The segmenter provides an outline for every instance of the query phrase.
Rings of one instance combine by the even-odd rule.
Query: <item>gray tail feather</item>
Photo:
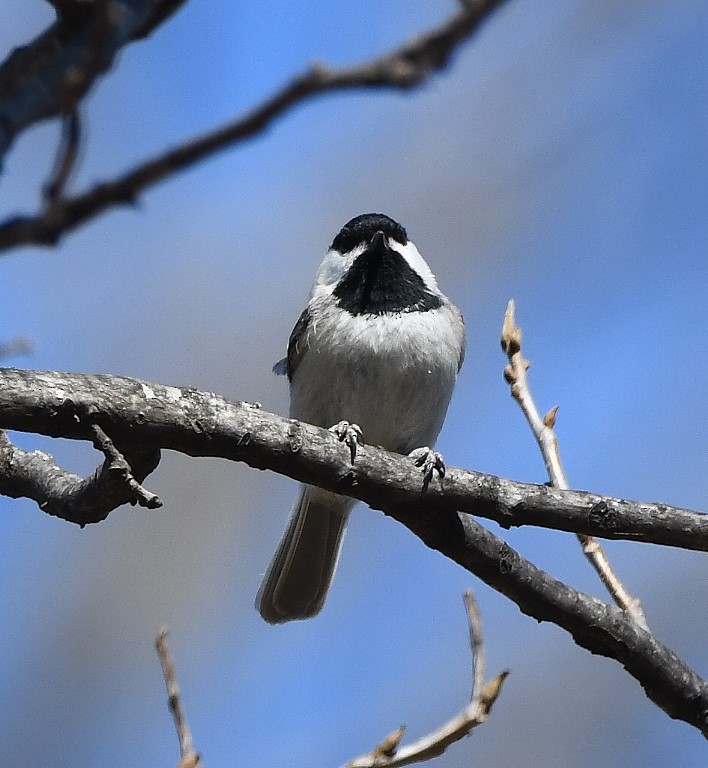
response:
[[[264,620],[272,624],[310,618],[319,612],[324,602],[336,568],[349,511],[354,502],[349,499],[307,486],[302,487],[289,522],[256,597],[256,606]]]

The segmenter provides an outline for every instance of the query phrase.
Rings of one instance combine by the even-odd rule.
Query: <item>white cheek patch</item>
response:
[[[325,254],[324,258],[319,267],[317,272],[313,289],[313,295],[324,290],[331,293],[339,283],[346,275],[356,259],[365,249],[365,244],[361,244],[347,253],[343,255],[336,250],[331,249]]]
[[[391,248],[401,254],[408,264],[422,279],[425,284],[426,288],[434,292],[438,291],[436,279],[429,267],[419,252],[415,244],[411,241],[403,245],[389,238],[389,244]]]

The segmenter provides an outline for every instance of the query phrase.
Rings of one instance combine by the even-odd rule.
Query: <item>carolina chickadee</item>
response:
[[[395,452],[414,455],[429,473],[445,470],[440,456],[431,450],[441,428],[464,355],[465,335],[462,314],[439,289],[433,274],[402,226],[383,214],[363,214],[352,219],[338,232],[318,269],[309,302],[290,335],[286,358],[275,365],[276,373],[286,373],[290,382],[290,417],[331,429],[350,446],[354,458],[357,441],[363,436],[365,441]],[[268,623],[279,623],[312,617],[321,610],[336,567],[346,522],[354,500],[303,484],[288,525],[258,592],[255,605]]]

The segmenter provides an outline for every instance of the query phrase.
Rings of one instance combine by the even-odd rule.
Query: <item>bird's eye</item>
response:
[[[350,252],[364,241],[361,236],[361,232],[355,232],[350,229],[345,227],[338,234],[332,243],[331,248],[342,254]]]

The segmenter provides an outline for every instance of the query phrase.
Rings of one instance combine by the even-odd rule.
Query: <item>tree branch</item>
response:
[[[176,768],[197,768],[202,765],[199,754],[194,751],[191,733],[181,704],[179,687],[173,662],[166,639],[167,633],[167,627],[162,627],[158,632],[155,642],[155,647],[159,657],[168,697],[168,706],[172,715],[180,746],[180,760]]]
[[[481,23],[503,0],[477,0],[465,4],[457,13],[439,27],[412,40],[393,52],[358,66],[336,69],[315,64],[250,112],[219,128],[184,143],[176,148],[145,162],[119,178],[98,184],[83,194],[56,202],[51,209],[34,216],[13,217],[0,224],[0,251],[22,244],[54,245],[64,233],[114,206],[133,203],[143,190],[217,152],[259,133],[295,105],[321,93],[366,88],[409,89],[426,81],[433,72],[444,68],[457,48],[476,31]],[[0,127],[3,121],[2,72],[0,68]],[[4,147],[0,131],[0,156]]]
[[[0,361],[1,359],[15,355],[30,355],[33,351],[33,345],[29,338],[23,336],[19,336],[8,342],[0,343]]]
[[[62,135],[56,156],[53,170],[43,189],[43,199],[45,210],[50,209],[55,205],[61,202],[66,185],[75,166],[78,155],[81,132],[81,123],[78,110],[74,108],[64,115],[62,122]]]
[[[425,519],[397,509],[393,516],[415,533],[429,546],[439,551],[515,602],[522,612],[540,621],[550,621],[567,631],[578,645],[593,653],[616,659],[638,681],[649,698],[673,718],[680,719],[694,726],[708,739],[708,683],[687,666],[678,656],[616,606],[606,604],[561,582],[529,562],[507,544],[467,515],[446,514],[444,522],[441,515],[433,512]]]
[[[517,482],[448,466],[444,480],[433,482],[422,496],[419,471],[409,459],[363,444],[352,466],[348,450],[328,431],[270,414],[248,404],[231,402],[215,394],[187,388],[170,387],[119,376],[0,369],[0,428],[94,442],[93,424],[98,425],[121,448],[140,483],[156,465],[155,452],[161,447],[193,456],[209,456],[241,461],[357,498],[380,510],[404,505],[413,510],[434,506],[492,519],[505,528],[529,525],[593,534],[604,538],[640,541],[708,552],[708,515],[663,504],[637,502],[580,491],[565,491],[545,486]],[[42,504],[50,490],[46,460],[23,467],[21,450],[14,447],[13,472],[0,474],[0,493],[14,497],[27,496]],[[101,490],[104,503],[95,518],[103,519],[109,511],[131,500],[122,481],[122,495],[114,496],[106,489]],[[142,467],[136,473],[135,460],[142,455],[152,460]]]
[[[94,0],[90,2],[74,0],[58,0],[52,3],[57,11],[59,19],[29,45],[18,48],[0,65],[0,162],[18,134],[40,120],[70,112],[86,94],[99,76],[111,68],[118,50],[129,42],[144,37],[182,5],[185,0]]]
[[[159,461],[161,451],[153,449],[144,450],[134,449],[122,453],[107,454],[104,462],[86,479],[60,468],[49,454],[39,451],[24,451],[11,443],[4,431],[0,430],[0,493],[14,498],[25,497],[34,500],[42,510],[48,514],[82,526],[103,521],[114,508],[129,503],[155,509],[163,504],[159,498],[143,489],[139,482],[155,469]]]
[[[467,736],[473,729],[487,720],[493,706],[501,692],[502,686],[509,672],[505,671],[489,682],[484,684],[484,654],[481,619],[476,601],[471,591],[465,591],[464,599],[468,622],[472,660],[472,695],[470,701],[461,712],[433,732],[402,748],[398,747],[406,728],[402,726],[391,734],[369,754],[361,756],[346,764],[345,768],[398,768],[415,763],[426,761],[443,753],[449,746]]]
[[[555,498],[559,508],[584,506],[588,528],[597,526],[605,514],[634,522],[634,533],[651,531],[645,513],[651,510],[675,536],[686,524],[694,526],[704,550],[708,536],[706,516],[661,505],[644,505],[583,493],[515,483],[477,473],[451,469],[423,492],[421,475],[409,458],[362,445],[352,466],[348,449],[329,431],[260,411],[255,405],[233,403],[211,393],[162,386],[124,377],[0,369],[0,427],[72,439],[93,440],[93,425],[97,425],[119,445],[140,453],[166,447],[193,456],[218,456],[276,472],[366,501],[372,508],[381,509],[413,531],[427,546],[436,549],[517,603],[522,611],[539,620],[553,622],[570,633],[577,644],[593,652],[616,659],[639,681],[649,697],[672,717],[684,720],[708,735],[708,685],[670,650],[620,610],[563,583],[533,565],[465,513],[489,513],[494,509],[523,509],[524,515]],[[0,476],[0,493],[19,496],[11,472]]]
[[[522,356],[522,330],[515,322],[515,303],[513,299],[508,302],[502,327],[501,346],[509,361],[504,371],[505,378],[510,387],[512,397],[516,400],[525,416],[540,449],[552,486],[566,490],[571,489],[562,465],[558,443],[554,430],[558,407],[553,407],[542,419],[531,394],[527,374],[530,362]],[[617,604],[637,621],[643,628],[649,629],[639,600],[629,594],[613,568],[604,550],[595,538],[584,533],[578,533],[577,537],[588,560]]]

